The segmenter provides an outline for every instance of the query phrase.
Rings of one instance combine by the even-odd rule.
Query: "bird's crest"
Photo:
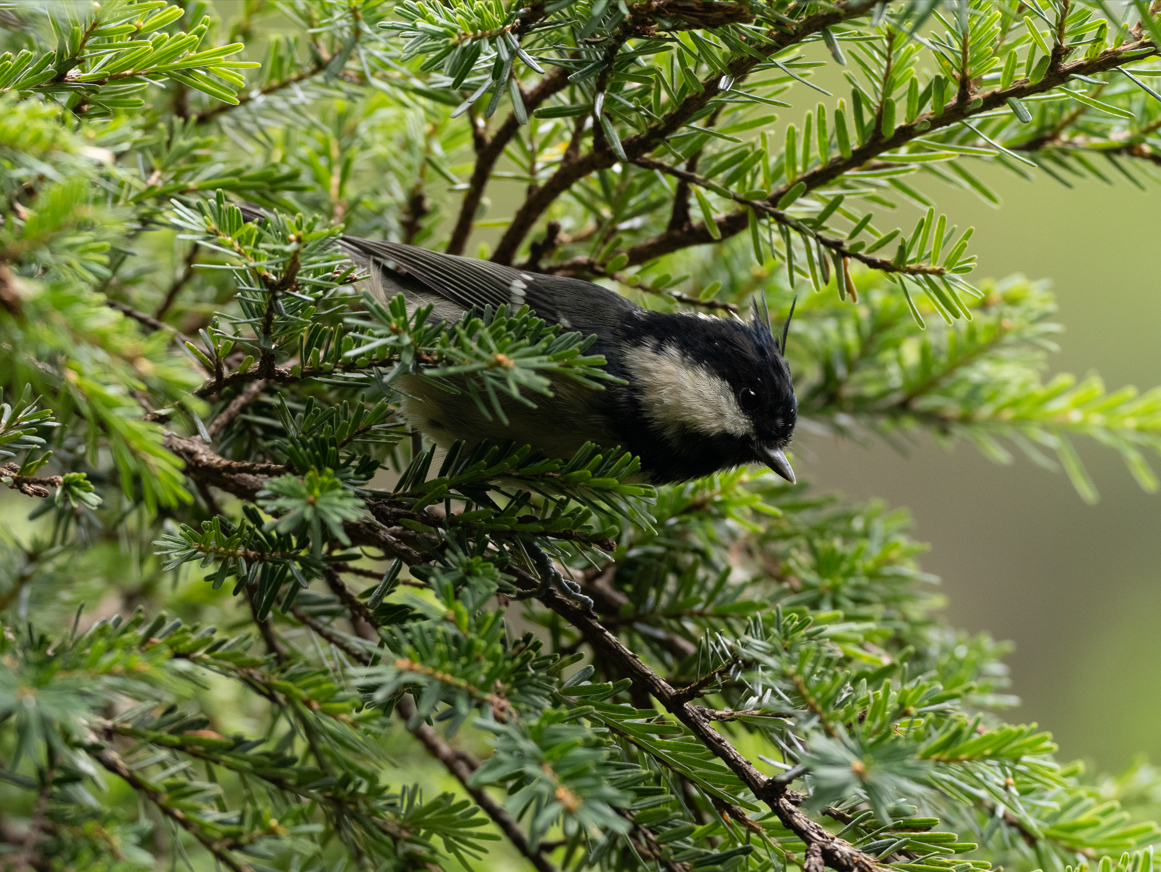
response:
[[[792,301],[791,308],[783,327],[781,342],[774,338],[771,319],[765,295],[760,293],[752,302],[753,322],[754,329],[768,336],[770,341],[784,357],[790,324],[796,307],[797,297]]]
[[[784,324],[782,335],[780,351],[785,358],[786,345],[788,333],[795,309],[797,300],[796,296],[792,301],[791,309]]]

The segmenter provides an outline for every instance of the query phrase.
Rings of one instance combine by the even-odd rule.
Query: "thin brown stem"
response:
[[[495,165],[521,126],[514,113],[510,113],[494,134],[489,139],[481,134],[477,142],[477,158],[446,252],[455,255],[462,254],[471,232],[476,214]],[[562,67],[553,67],[534,88],[527,92],[521,91],[526,113],[531,113],[550,97],[568,85],[568,71]],[[471,121],[474,126],[477,122],[474,116]]]
[[[439,760],[460,783],[476,803],[496,824],[515,847],[538,872],[558,872],[557,866],[539,851],[533,849],[526,834],[515,819],[505,810],[501,804],[479,787],[472,785],[470,779],[478,764],[472,757],[454,748],[441,738],[434,728],[421,721],[411,732],[423,745],[430,755]],[[402,696],[395,707],[403,720],[410,721],[415,713],[414,705],[409,697]]]
[[[216,438],[238,414],[268,387],[269,381],[265,379],[259,379],[248,384],[214,419],[206,428],[211,438]]]
[[[194,262],[199,252],[199,244],[193,243],[183,260],[182,266],[167,290],[160,305],[154,313],[153,317],[158,321],[163,321],[165,316],[176,300],[179,293],[192,278],[194,274]]]
[[[852,150],[851,157],[832,161],[800,176],[796,181],[804,183],[808,192],[819,188],[862,166],[882,154],[902,147],[924,134],[957,124],[971,117],[1003,107],[1010,98],[1020,99],[1050,91],[1077,76],[1091,76],[1139,59],[1155,48],[1148,40],[1139,40],[1114,49],[1108,49],[1095,57],[1061,65],[1059,69],[1049,71],[1039,82],[1031,83],[1024,79],[1019,80],[1007,89],[997,89],[977,96],[971,103],[945,106],[939,114],[930,112],[897,127],[890,137],[872,140]],[[630,265],[643,263],[677,250],[718,241],[708,230],[704,222],[681,231],[666,231],[625,250]],[[748,206],[714,218],[720,239],[727,239],[748,227]],[[781,185],[765,199],[767,205],[775,204],[789,191],[789,185]]]
[[[232,843],[212,840],[202,827],[193,822],[183,811],[170,805],[165,794],[155,788],[130,768],[118,754],[109,748],[90,753],[92,757],[108,771],[118,776],[151,802],[164,816],[189,833],[220,863],[233,872],[253,872],[251,865],[239,861],[231,854]]]
[[[22,849],[15,858],[13,869],[17,872],[23,872],[35,866],[33,862],[37,855],[36,849],[45,828],[48,804],[52,791],[55,778],[55,770],[49,769],[45,774],[43,781],[38,792],[31,820],[23,841]]]
[[[60,487],[62,480],[62,476],[48,476],[40,477],[19,475],[19,467],[13,463],[0,464],[0,479],[8,479],[10,488],[31,497],[46,498],[50,496],[53,490]]]
[[[184,344],[188,343],[197,347],[205,354],[205,349],[193,341],[180,331],[155,317],[142,312],[123,302],[106,297],[105,305],[120,312],[145,327],[147,332],[164,331],[169,333]]]
[[[209,121],[221,115],[270,95],[308,80],[326,72],[335,56],[326,51],[319,42],[315,42],[316,58],[312,64],[274,82],[270,82],[263,86],[237,95],[238,104],[220,103],[193,115],[195,122],[201,124]],[[353,37],[357,42],[361,33],[359,20],[360,14],[356,8],[352,7],[353,27]]]
[[[601,623],[594,612],[583,610],[551,588],[542,594],[541,601],[578,630],[598,656],[614,666],[617,672],[631,678],[639,690],[652,696],[733,772],[754,795],[769,806],[781,822],[809,846],[817,845],[824,862],[839,872],[878,872],[876,860],[833,834],[802,812],[795,803],[799,797],[788,790],[786,779],[765,776],[713,727],[714,721],[703,708],[681,700],[680,691],[655,672]],[[411,565],[428,563],[430,554],[408,544],[375,520],[346,521],[343,528],[352,545],[376,548]],[[472,772],[436,734],[422,730],[427,725],[421,724],[415,729],[422,742],[464,782]],[[375,618],[347,588],[337,573],[328,573],[327,584],[357,619],[356,624],[375,625]],[[219,487],[253,500],[254,484],[243,475],[218,472],[213,472]],[[523,590],[541,590],[541,580],[514,564],[505,569]],[[469,788],[485,812],[506,814],[500,806],[477,788]],[[543,857],[537,868],[547,872],[552,868]],[[493,818],[504,829],[501,818]]]
[[[558,872],[557,867],[539,851],[533,849],[526,834],[515,819],[483,789],[472,784],[470,778],[479,765],[471,756],[452,747],[429,725],[420,720],[414,728],[410,726],[415,713],[414,702],[405,694],[396,702],[396,711],[407,724],[410,732],[422,743],[429,754],[439,760],[460,783],[478,805],[496,824],[522,855],[540,872]],[[315,632],[365,666],[371,663],[371,655],[352,646],[321,622],[296,608],[292,613]],[[335,579],[328,579],[328,584],[343,604],[350,608],[350,604],[359,602],[336,574]],[[378,622],[368,614],[370,628],[378,626]]]
[[[824,28],[866,13],[878,0],[859,3],[838,3],[829,11],[815,14],[804,19],[790,32],[776,32],[770,35],[769,41],[755,46],[756,57],[748,55],[737,57],[728,64],[728,74],[715,74],[701,83],[701,90],[685,98],[660,121],[643,132],[624,139],[621,146],[629,160],[646,155],[683,126],[722,92],[722,83],[727,75],[736,80],[748,74],[768,57],[819,32]],[[557,171],[530,197],[519,207],[491,258],[495,263],[510,264],[524,238],[552,203],[580,179],[594,172],[612,167],[619,159],[607,144],[602,147],[595,146],[582,157],[563,161]]]

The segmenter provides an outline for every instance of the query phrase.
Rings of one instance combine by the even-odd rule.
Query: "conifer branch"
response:
[[[624,139],[622,145],[626,157],[631,161],[648,154],[722,92],[722,82],[727,75],[735,80],[744,77],[764,59],[795,45],[831,26],[867,13],[876,4],[872,2],[855,3],[839,0],[830,11],[813,14],[785,31],[778,30],[768,35],[768,41],[755,48],[755,56],[738,57],[729,64],[728,73],[714,75],[701,82],[700,89],[665,114],[660,122],[643,132]],[[599,170],[611,167],[618,161],[618,157],[606,142],[601,148],[595,142],[593,148],[582,157],[563,162],[558,170],[521,204],[491,257],[492,262],[510,264],[522,241],[542,215],[557,198],[581,179]]]
[[[957,101],[939,113],[927,113],[897,127],[890,137],[872,137],[863,145],[853,149],[850,157],[832,161],[800,176],[794,184],[804,184],[806,193],[815,190],[862,166],[882,154],[898,149],[929,132],[949,127],[977,115],[1003,107],[1011,99],[1017,100],[1047,92],[1079,76],[1091,76],[1146,57],[1156,50],[1150,41],[1142,39],[1119,47],[1104,50],[1097,57],[1061,64],[1035,83],[1022,80],[1006,89],[997,89],[976,95],[968,102]],[[693,246],[707,244],[736,235],[747,227],[748,209],[740,209],[715,218],[717,233],[712,235],[704,222],[679,230],[668,230],[652,238],[630,246],[624,252],[628,265],[641,264],[666,254]],[[791,185],[783,184],[770,193],[764,202],[768,206],[776,205],[790,190]]]
[[[118,776],[154,805],[162,815],[190,834],[219,862],[232,872],[254,872],[249,864],[239,861],[232,855],[233,843],[229,840],[213,840],[199,824],[193,821],[180,809],[170,804],[166,795],[147,782],[125,763],[115,751],[105,748],[91,753],[94,759],[110,772]]]
[[[421,743],[430,755],[440,761],[499,828],[522,856],[539,872],[558,872],[557,867],[541,851],[533,849],[525,832],[504,808],[481,788],[474,786],[470,780],[479,764],[468,755],[453,748],[439,736],[433,727],[421,722],[411,732]],[[414,705],[407,696],[401,696],[395,706],[401,718],[409,722],[414,714]]]
[[[880,867],[876,860],[830,832],[803,813],[793,801],[784,782],[764,775],[739,753],[735,747],[712,727],[712,722],[700,708],[684,701],[681,693],[653,671],[633,652],[628,649],[589,612],[585,612],[551,589],[541,598],[544,603],[578,629],[593,648],[616,665],[620,671],[642,687],[685,726],[746,785],[757,798],[768,805],[784,826],[793,832],[827,865],[839,872],[878,872]],[[518,571],[514,572],[526,588],[534,589],[539,586],[538,581]]]
[[[451,236],[446,248],[447,253],[455,255],[462,254],[471,232],[484,191],[492,176],[496,163],[520,128],[520,123],[514,113],[510,113],[496,131],[489,137],[483,131],[479,131],[476,143],[476,158],[468,188],[465,192]],[[526,113],[531,114],[547,100],[568,85],[568,72],[565,67],[554,67],[530,90],[521,94]],[[473,116],[473,125],[481,122]]]

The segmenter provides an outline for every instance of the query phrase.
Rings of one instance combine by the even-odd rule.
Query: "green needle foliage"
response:
[[[969,441],[998,463],[1020,456],[1067,473],[1084,500],[1097,495],[1074,447],[1086,436],[1117,451],[1145,490],[1158,488],[1151,460],[1161,449],[1161,396],[1047,372],[1056,328],[1050,291],[1033,281],[975,278],[971,233],[936,204],[944,184],[999,202],[978,168],[988,162],[1040,183],[1083,176],[1144,187],[1161,165],[1161,3],[1094,0],[771,0],[534,0],[530,3],[355,0],[111,0],[98,4],[0,2],[0,868],[19,870],[410,870],[455,869],[916,872],[1022,869],[1151,872],[1161,777],[1146,764],[1101,783],[1057,757],[1049,732],[1007,721],[1003,645],[946,627],[903,512],[839,503],[752,469],[657,489],[640,480],[636,457],[589,444],[569,458],[542,458],[523,445],[425,446],[397,414],[408,379],[467,396],[487,418],[539,402],[559,385],[611,386],[590,339],[521,311],[475,312],[456,325],[369,296],[335,241],[344,231],[603,282],[648,307],[734,317],[758,294],[782,317],[799,297],[788,349],[803,414],[800,436]],[[547,556],[595,602],[592,613],[541,587]],[[261,224],[244,220],[241,199],[267,208]]]

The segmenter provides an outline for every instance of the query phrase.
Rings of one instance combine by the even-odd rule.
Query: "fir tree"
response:
[[[517,445],[432,451],[399,421],[397,378],[461,379],[486,412],[507,395],[534,405],[558,374],[599,385],[603,372],[581,338],[522,313],[478,313],[454,327],[361,294],[357,271],[333,246],[342,231],[601,281],[649,306],[732,316],[760,293],[780,318],[799,297],[789,345],[805,430],[970,441],[1000,463],[1017,453],[1065,470],[1084,499],[1097,495],[1072,446],[1087,437],[1118,451],[1145,489],[1158,486],[1145,456],[1161,448],[1161,396],[1045,373],[1054,330],[1052,294],[1035,282],[974,278],[969,229],[936,207],[944,183],[996,198],[975,170],[991,162],[1043,184],[1077,175],[1144,185],[1161,165],[1161,3],[1149,0],[833,0],[537,0],[521,3],[352,0],[109,0],[103,3],[0,3],[0,587],[0,865],[17,870],[231,870],[592,869],[961,872],[979,868],[1150,872],[1161,778],[1146,766],[1099,785],[1056,757],[1049,733],[1005,722],[1003,645],[945,627],[903,512],[835,502],[752,469],[658,489],[639,483],[634,457],[594,447],[548,462]],[[595,602],[591,612],[553,592],[531,599],[545,572],[544,552]],[[236,201],[261,203],[272,217],[260,225],[243,221]],[[841,94],[817,84],[819,67],[841,68]],[[888,210],[918,203],[913,227]]]

